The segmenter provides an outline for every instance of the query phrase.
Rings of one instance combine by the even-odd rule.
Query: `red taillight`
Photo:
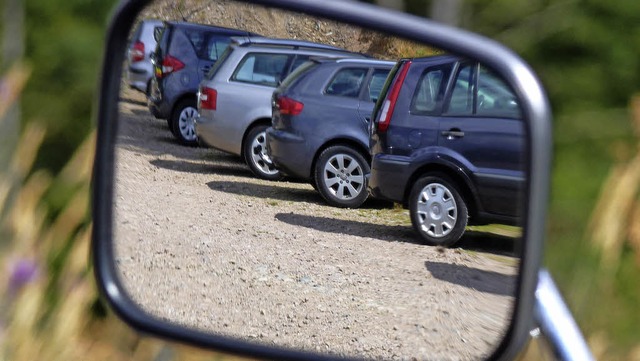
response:
[[[406,77],[412,61],[408,61],[404,63],[392,85],[387,97],[386,98],[383,103],[379,118],[377,122],[377,127],[379,132],[384,132],[388,129],[393,112],[395,108],[396,102],[400,92],[403,83]]]
[[[200,88],[199,97],[199,108],[202,109],[216,110],[217,106],[217,90],[206,87]]]
[[[299,115],[302,111],[305,105],[302,103],[287,97],[282,96],[277,98],[277,103],[279,110],[282,115]]]
[[[129,54],[131,64],[132,63],[138,62],[144,60],[145,54],[145,47],[143,42],[137,41],[130,49]]]
[[[178,59],[170,55],[166,55],[163,60],[162,62],[161,69],[162,76],[178,71],[184,68],[185,64]]]

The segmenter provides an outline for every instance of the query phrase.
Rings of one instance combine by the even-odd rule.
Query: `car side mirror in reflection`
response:
[[[194,17],[189,23],[157,1],[124,1],[114,16],[109,31],[102,76],[95,169],[93,254],[100,288],[114,310],[129,324],[144,332],[218,350],[271,359],[371,359],[514,358],[526,340],[533,322],[534,297],[540,264],[549,181],[551,114],[545,92],[535,74],[516,54],[490,39],[386,8],[358,2],[297,0],[213,1],[207,8],[186,2]],[[142,15],[165,20],[165,27],[153,30],[157,42],[162,34],[162,68],[122,69],[129,37]],[[146,93],[129,88],[134,80],[152,86]],[[220,56],[215,63],[206,56],[214,51]],[[381,92],[371,102],[370,89]],[[261,38],[237,34],[262,34]]]

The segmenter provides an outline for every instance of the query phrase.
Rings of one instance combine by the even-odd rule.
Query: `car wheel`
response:
[[[420,235],[425,243],[430,245],[447,247],[452,245],[460,239],[464,232],[468,219],[468,208],[454,182],[442,174],[433,174],[424,176],[416,181],[412,188],[409,199],[410,207],[410,214],[413,227]]]
[[[253,174],[262,179],[271,180],[278,180],[282,178],[282,174],[274,165],[267,153],[266,144],[266,133],[267,125],[256,125],[248,132],[243,145],[243,150],[245,161],[251,170]]]
[[[152,83],[153,77],[151,77],[147,82],[145,92],[146,99],[149,99],[151,96],[152,87]]]
[[[198,115],[198,113],[195,100],[189,99],[185,99],[178,103],[170,119],[170,128],[173,134],[181,144],[189,146],[194,146],[198,145],[195,130],[195,121]]]
[[[317,189],[321,195],[330,205],[345,208],[356,208],[363,204],[368,196],[366,181],[366,175],[370,170],[370,166],[363,156],[357,151],[350,147],[337,145],[329,147],[323,151],[319,156],[315,166],[314,178]]]

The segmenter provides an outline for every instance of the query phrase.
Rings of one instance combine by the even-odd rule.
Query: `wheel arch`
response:
[[[317,161],[321,153],[328,148],[332,146],[346,146],[351,148],[358,152],[368,163],[371,167],[371,157],[367,148],[360,142],[356,140],[348,138],[336,138],[330,140],[326,142],[315,152],[309,172],[309,177],[313,179],[314,170],[316,166]]]
[[[271,119],[269,118],[258,118],[249,123],[249,124],[244,131],[240,145],[240,156],[243,160],[245,157],[244,145],[248,134],[253,128],[259,125],[262,125],[271,126]]]
[[[418,179],[430,173],[442,173],[454,182],[462,194],[461,195],[467,204],[468,212],[470,219],[476,218],[480,210],[479,201],[475,194],[473,187],[467,175],[463,172],[459,170],[456,170],[444,164],[436,163],[431,163],[418,168],[412,175],[407,183],[403,198],[406,202],[403,206],[407,207],[410,193],[413,186]]]
[[[192,100],[195,104],[197,109],[197,95],[194,93],[184,93],[179,97],[175,100],[171,108],[171,112],[169,116],[169,118],[173,116],[177,108],[180,103],[186,100]]]

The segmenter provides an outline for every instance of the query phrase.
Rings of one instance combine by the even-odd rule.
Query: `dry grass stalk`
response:
[[[2,88],[0,91],[0,119],[3,119],[8,109],[15,103],[22,91],[29,77],[31,71],[29,67],[21,63],[12,66],[4,77],[0,81],[2,84]]]
[[[629,230],[629,236],[628,236],[630,244],[635,253],[635,259],[637,264],[640,265],[640,202],[638,202],[635,207],[631,215],[631,220]]]
[[[630,162],[616,165],[610,173],[602,188],[600,197],[591,218],[589,229],[591,241],[601,252],[601,269],[611,275],[617,268],[625,242],[630,241],[635,245],[636,252],[640,252],[640,242],[633,235],[640,220],[638,211],[634,211],[639,205],[638,201],[640,194],[640,152],[637,153]],[[631,103],[631,111],[638,136],[640,136],[640,97],[634,97]]]
[[[632,211],[636,202],[640,187],[640,153],[628,164],[617,165],[611,172],[603,187],[589,226],[592,241],[602,252],[602,268],[610,270],[616,267],[630,228],[634,222]]]

